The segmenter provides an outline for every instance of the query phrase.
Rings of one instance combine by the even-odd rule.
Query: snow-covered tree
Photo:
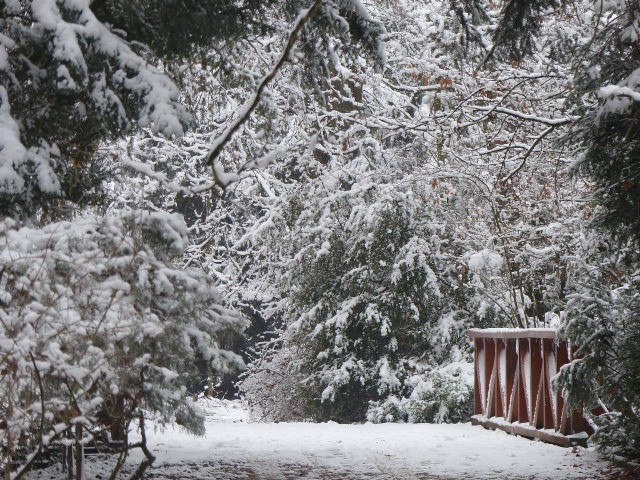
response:
[[[203,422],[185,396],[197,376],[196,361],[220,375],[241,364],[240,358],[220,346],[228,332],[237,334],[243,325],[239,316],[225,309],[211,277],[187,267],[206,263],[203,248],[185,261],[188,234],[208,244],[200,226],[212,219],[211,201],[197,195],[229,186],[223,168],[242,172],[259,165],[251,148],[240,158],[224,150],[258,107],[269,112],[268,85],[288,64],[299,64],[315,75],[304,86],[310,90],[323,79],[323,55],[356,59],[366,49],[381,61],[380,28],[358,0],[302,2],[241,2],[151,2],[27,0],[3,2],[0,8],[0,190],[5,217],[2,277],[2,415],[7,419],[0,429],[4,470],[26,457],[16,476],[21,477],[38,455],[54,442],[83,444],[107,431],[127,438],[133,418],[139,419],[143,440],[139,445],[147,457],[139,473],[153,460],[144,443],[144,419],[150,416],[161,422],[176,421],[196,433],[201,432]],[[200,130],[197,143],[179,140],[192,118],[171,76],[191,71],[183,62],[188,54],[203,61],[190,66],[207,76],[209,62],[229,67],[236,51],[264,51],[253,59],[256,73],[242,78],[244,87],[235,98],[224,89],[236,79],[223,70],[207,95],[209,105],[224,105],[227,109]],[[157,183],[150,188],[110,205],[112,194],[133,192],[134,186],[117,189],[117,182],[127,183],[132,170]],[[150,137],[140,141],[142,151],[129,141],[124,154],[110,142],[138,127],[146,127]],[[271,43],[257,48],[251,36],[272,34]],[[189,228],[180,217],[163,213],[167,209],[186,214]],[[81,209],[97,212],[105,216],[86,216]],[[205,118],[195,104],[196,118]],[[207,222],[207,233],[218,226]],[[236,100],[235,109],[226,99]]]
[[[638,17],[640,10],[637,1],[571,1],[565,6],[578,13],[579,21],[572,24],[554,48],[555,57],[568,63],[573,79],[563,97],[573,113],[562,144],[572,146],[574,180],[588,182],[582,198],[586,203],[581,213],[583,226],[588,222],[592,230],[585,233],[582,226],[575,224],[572,234],[574,240],[566,277],[567,298],[561,331],[579,350],[580,357],[564,368],[558,380],[558,386],[564,388],[573,404],[597,408],[604,413],[593,419],[601,428],[593,439],[607,451],[637,458],[640,427],[637,399],[640,395],[637,355],[633,346],[638,332],[637,304],[638,289],[637,276],[638,266],[637,249],[640,203],[638,192],[638,138],[637,133],[639,76]],[[549,2],[510,2],[519,10],[523,28],[501,25],[503,41],[496,42],[496,50],[523,42],[530,33],[527,27]],[[553,14],[556,23],[566,23],[566,17],[561,9]],[[533,49],[522,49],[522,53],[538,53]]]
[[[364,60],[342,64],[346,38],[317,41],[303,35],[303,49],[327,53],[328,60],[309,64],[325,73],[321,81],[310,75],[317,103],[304,90],[309,83],[294,63],[278,71],[287,81],[264,90],[257,118],[245,120],[216,162],[227,171],[238,171],[222,196],[229,206],[215,212],[217,218],[240,219],[225,238],[202,224],[203,243],[225,252],[229,261],[214,268],[237,295],[260,306],[281,329],[275,341],[267,345],[244,382],[246,394],[273,417],[347,418],[339,402],[359,397],[359,419],[368,411],[372,420],[435,418],[449,407],[440,385],[447,383],[432,364],[394,360],[360,354],[357,332],[322,325],[343,311],[349,300],[366,298],[356,305],[376,306],[385,318],[385,297],[373,298],[375,280],[381,277],[397,301],[403,294],[360,237],[381,233],[375,226],[383,223],[383,199],[352,192],[353,185],[377,184],[391,199],[413,190],[406,185],[413,183],[431,189],[448,188],[454,201],[446,201],[424,215],[445,225],[444,239],[456,238],[447,258],[462,272],[470,300],[462,309],[470,322],[480,319],[493,325],[547,325],[559,318],[569,293],[568,312],[580,308],[579,294],[597,284],[587,282],[578,255],[590,255],[578,235],[592,216],[586,193],[597,185],[598,217],[634,236],[634,140],[637,9],[633,2],[569,2],[578,15],[570,15],[553,1],[495,2],[406,2],[371,4],[372,17],[386,26],[386,69],[378,71]],[[234,119],[246,91],[263,79],[252,68],[272,63],[275,54],[264,49],[248,68],[240,67],[241,50],[233,49],[224,66],[241,80],[216,106],[221,118]],[[565,330],[574,343],[586,343],[595,323],[584,315],[570,324],[565,313]],[[407,246],[401,234],[403,218],[418,231],[427,223],[405,205],[395,214],[398,252]],[[351,229],[351,212],[366,211],[379,207],[370,224]],[[345,326],[365,325],[366,307],[345,313]],[[390,338],[378,333],[375,344],[392,359]],[[247,166],[265,165],[276,153],[281,162],[255,174]],[[633,281],[621,281],[601,295],[622,298],[617,291]],[[585,372],[599,372],[603,363],[584,360]],[[359,283],[347,275],[351,264],[365,275]],[[363,367],[362,381],[342,373]],[[569,165],[582,154],[573,171],[588,175],[569,177]],[[388,253],[388,270],[403,260]],[[607,250],[612,243],[603,239],[591,244]],[[194,69],[203,78],[215,77],[198,65]],[[442,282],[448,277],[434,265],[429,265]],[[326,241],[332,255],[318,255]],[[622,346],[622,330],[614,330],[616,341]],[[634,417],[622,415],[626,430]],[[243,210],[234,206],[251,197]],[[621,369],[631,368],[626,360],[620,360]],[[206,149],[197,148],[197,156],[206,156]],[[212,267],[205,253],[198,258]],[[572,384],[578,402],[580,389]],[[423,392],[422,403],[412,403]],[[344,352],[354,355],[352,365]]]
[[[576,76],[576,101],[583,103],[584,115],[577,124],[572,138],[577,139],[585,148],[583,156],[576,165],[577,171],[588,176],[596,184],[595,200],[600,207],[595,216],[598,224],[626,237],[640,237],[640,164],[638,155],[640,151],[640,138],[636,127],[640,113],[638,106],[640,99],[640,48],[638,44],[640,7],[637,2],[617,0],[612,2],[595,2],[587,14],[592,26],[591,41],[578,51],[574,60]]]
[[[0,188],[3,215],[27,217],[44,212],[55,219],[57,209],[64,211],[64,201],[89,203],[97,195],[106,166],[92,160],[99,141],[128,130],[134,121],[171,137],[183,134],[183,124],[190,119],[185,109],[178,102],[178,89],[170,79],[146,59],[141,46],[124,39],[121,31],[107,25],[97,17],[89,1],[50,1],[6,1],[1,5],[0,32],[0,117],[2,136],[0,140]]]
[[[139,211],[117,216],[96,217],[86,216],[67,222],[53,223],[41,229],[13,228],[14,222],[7,220],[2,223],[0,340],[0,408],[4,422],[0,431],[0,440],[3,446],[3,468],[10,468],[13,452],[27,453],[27,465],[34,455],[56,442],[86,442],[110,430],[126,441],[131,421],[143,414],[161,422],[176,421],[192,432],[202,433],[203,418],[187,397],[187,386],[194,381],[194,361],[204,358],[212,370],[222,372],[243,365],[238,356],[219,347],[225,334],[243,329],[242,318],[223,307],[212,280],[200,271],[180,268],[177,264],[188,242],[186,227],[180,216]]]
[[[638,6],[630,1],[482,0],[367,2],[357,0],[217,1],[28,0],[2,3],[0,21],[0,209],[23,224],[57,222],[29,234],[35,238],[72,238],[89,221],[93,238],[107,230],[133,242],[154,262],[201,268],[220,285],[221,297],[202,297],[204,304],[231,305],[273,328],[243,380],[244,395],[267,417],[387,421],[454,421],[467,416],[471,387],[469,347],[463,335],[468,326],[543,326],[563,318],[563,333],[590,352],[565,370],[559,384],[578,402],[594,402],[594,394],[608,407],[623,413],[598,419],[607,445],[620,445],[621,432],[635,432],[634,375],[628,374],[635,366],[625,335],[633,337],[637,263],[631,251],[638,224],[636,147]],[[192,243],[170,259],[146,237],[149,225],[184,236],[185,229],[163,210],[183,215]],[[61,285],[86,277],[117,298],[141,300],[136,290],[107,289],[81,261],[71,261]],[[174,378],[148,411],[173,412],[191,379]],[[172,322],[173,311],[145,313],[136,307],[128,320],[137,326]],[[610,238],[582,233],[592,217],[615,232]],[[32,371],[23,357],[31,381],[48,371],[36,353]],[[86,217],[60,224],[86,206],[107,217]],[[37,410],[31,409],[30,440],[37,448]],[[95,411],[84,426],[86,433],[103,427]],[[121,359],[109,350],[109,371],[119,371]],[[45,242],[35,257],[58,258]],[[89,244],[72,240],[71,260]],[[113,245],[97,239],[106,263]],[[612,343],[620,356],[604,362]],[[21,230],[16,225],[5,228],[7,239]],[[81,349],[76,362],[94,361]],[[111,274],[127,276],[126,262]],[[203,361],[197,354],[187,354],[184,362]],[[4,302],[9,310],[21,297],[13,296]],[[125,213],[140,208],[154,214]],[[594,385],[587,377],[608,379]],[[102,392],[103,406],[113,400]],[[29,398],[49,398],[42,391]]]
[[[260,32],[275,32],[280,26],[278,22],[294,20],[302,9],[315,14],[313,21],[300,22],[301,31],[293,35],[281,63],[288,61],[294,41],[301,36],[310,39],[303,44],[316,78],[321,79],[320,58],[336,36],[347,43],[354,38],[353,49],[356,55],[360,44],[379,56],[380,27],[370,20],[365,9],[358,0],[304,2],[293,0],[281,7],[282,2],[222,1],[213,0],[202,2],[164,0],[155,2],[109,0],[83,1],[30,0],[25,2],[10,0],[0,4],[0,118],[2,128],[0,163],[0,193],[3,214],[26,218],[45,213],[45,220],[67,213],[74,205],[99,201],[100,185],[109,171],[110,159],[95,155],[99,143],[131,131],[134,126],[148,127],[169,137],[179,137],[192,117],[178,100],[179,90],[166,71],[181,70],[184,57],[190,54],[206,61],[226,62],[215,43],[240,42]]]
[[[328,172],[283,200],[283,210],[263,220],[262,234],[253,240],[262,245],[264,259],[272,264],[270,281],[276,285],[276,303],[271,314],[284,319],[285,331],[273,342],[276,348],[266,345],[262,356],[252,365],[242,386],[245,396],[268,418],[311,418],[344,421],[370,420],[453,421],[465,418],[471,392],[469,350],[464,331],[473,323],[473,299],[466,286],[467,272],[457,240],[455,228],[438,212],[442,203],[455,202],[455,196],[448,186],[408,178],[403,185],[383,182],[363,165],[359,177]],[[278,396],[279,407],[268,399]]]

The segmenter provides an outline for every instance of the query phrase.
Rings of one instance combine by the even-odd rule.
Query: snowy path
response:
[[[233,405],[219,418],[213,410],[208,416],[206,437],[196,438],[175,429],[149,433],[149,443],[157,458],[153,468],[148,471],[148,478],[158,480],[214,479],[219,480],[264,480],[313,479],[342,480],[389,479],[406,480],[439,478],[460,480],[465,479],[581,479],[603,478],[599,472],[607,466],[589,449],[570,450],[468,425],[388,424],[341,425],[337,424],[286,423],[274,424],[246,423],[240,409]]]

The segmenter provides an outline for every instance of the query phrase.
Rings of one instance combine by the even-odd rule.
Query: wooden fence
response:
[[[475,394],[473,424],[493,429],[498,428],[508,432],[565,446],[584,444],[593,430],[583,417],[581,411],[569,412],[563,397],[552,389],[552,380],[561,366],[570,362],[575,350],[565,342],[556,342],[556,331],[552,329],[474,329],[469,331],[475,346]]]

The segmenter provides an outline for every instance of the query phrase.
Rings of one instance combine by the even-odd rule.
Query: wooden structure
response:
[[[584,444],[593,430],[583,417],[581,411],[569,412],[563,397],[552,389],[552,380],[561,366],[570,362],[575,349],[563,341],[557,342],[555,329],[473,329],[468,332],[475,345],[475,394],[473,424],[493,429],[498,428],[508,432],[565,446]]]

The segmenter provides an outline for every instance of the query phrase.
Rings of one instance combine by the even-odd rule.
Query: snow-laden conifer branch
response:
[[[137,126],[147,127],[168,137],[180,137],[191,117],[179,100],[180,90],[164,71],[154,65],[157,59],[149,49],[142,49],[140,42],[102,21],[103,17],[94,10],[95,5],[86,0],[27,0],[3,2],[0,24],[0,193],[6,200],[0,207],[4,214],[26,218],[35,215],[39,209],[63,211],[69,205],[61,205],[60,200],[72,200],[69,192],[96,189],[95,177],[104,165],[94,156],[100,142],[118,136]]]

